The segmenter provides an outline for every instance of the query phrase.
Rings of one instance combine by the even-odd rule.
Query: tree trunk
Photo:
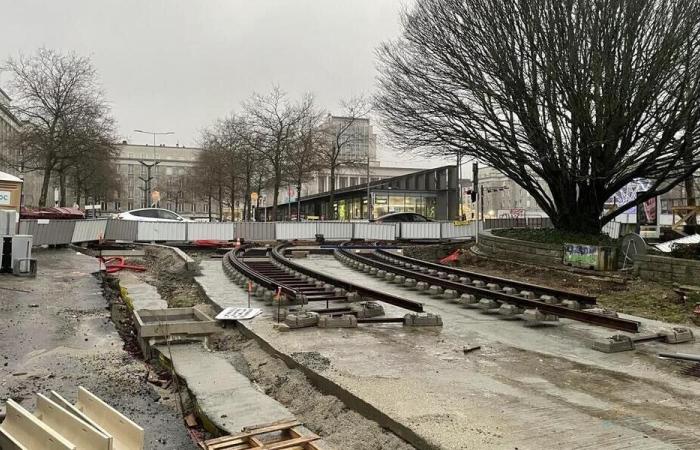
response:
[[[231,181],[230,205],[231,213],[231,222],[235,221],[235,178],[233,177],[232,176]]]
[[[684,180],[684,186],[686,194],[686,202],[687,206],[692,207],[697,206],[695,195],[695,185],[694,174],[692,174]],[[686,221],[687,225],[693,225],[697,224],[697,218],[694,216],[692,216]]]
[[[59,169],[59,186],[60,196],[59,207],[66,207],[66,198],[67,194],[66,183],[66,177],[64,169]]]
[[[211,194],[208,194],[208,218],[209,222],[212,222],[212,198]]]
[[[329,192],[330,190],[329,200],[330,216],[330,220],[335,220],[334,196],[335,186],[335,164],[331,164],[330,171],[330,187]]]
[[[302,184],[299,180],[296,187],[297,193],[297,222],[301,221],[301,200],[300,202],[301,194]]]
[[[602,205],[598,206],[594,202],[583,199],[579,199],[579,201],[571,204],[570,207],[565,206],[566,210],[561,209],[560,205],[557,205],[563,213],[550,217],[555,228],[559,230],[575,233],[591,234],[596,235],[601,233],[602,224],[600,217],[602,210]]]
[[[223,191],[222,193],[223,188],[221,184],[219,184],[218,187],[218,199],[219,218],[219,222],[223,222]]]
[[[42,185],[38,207],[47,207],[47,200],[52,168],[47,166],[44,170]]]
[[[275,178],[273,189],[273,203],[271,216],[270,221],[277,221],[277,204],[279,196],[279,191],[281,183],[280,177],[278,174]]]

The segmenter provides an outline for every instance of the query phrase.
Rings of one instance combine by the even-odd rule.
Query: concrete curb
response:
[[[184,261],[186,269],[191,272],[198,272],[198,263],[192,258],[179,248],[161,244],[148,243],[144,243],[143,246],[146,247],[155,247],[159,248],[168,249],[174,251],[178,257]]]

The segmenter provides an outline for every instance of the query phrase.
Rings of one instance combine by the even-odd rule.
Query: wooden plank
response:
[[[37,394],[37,408],[35,414],[37,418],[47,425],[60,433],[64,437],[75,445],[77,450],[111,450],[111,438],[99,431],[70,413],[53,401],[41,394]]]
[[[273,450],[288,449],[292,447],[311,442],[318,439],[318,436],[311,436],[309,437],[302,437],[276,443],[267,444],[260,450]]]
[[[144,430],[139,426],[96,396],[84,388],[80,386],[78,388],[78,398],[75,406],[79,410],[111,435],[113,439],[113,450],[143,450],[144,446]]]
[[[111,449],[113,446],[113,439],[111,435],[79,410],[72,404],[55,391],[50,391],[49,396],[50,399],[80,420],[93,428],[102,434],[108,437]]]
[[[56,431],[43,423],[38,419],[12,400],[8,399],[6,403],[6,417],[1,426],[4,432],[11,437],[17,442],[28,449],[55,450],[76,450],[76,446],[63,437]]]
[[[21,444],[10,435],[5,432],[1,427],[0,430],[0,449],[5,450],[30,450]]]
[[[252,429],[247,426],[244,432],[233,435],[225,436],[205,441],[208,444],[216,444],[220,442],[226,442],[229,440],[245,438],[271,432],[285,430],[295,426],[301,425],[301,422],[285,420],[283,421],[271,423],[259,428]]]

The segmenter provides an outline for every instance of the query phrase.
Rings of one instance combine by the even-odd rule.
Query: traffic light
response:
[[[470,189],[466,191],[467,195],[469,195],[472,203],[476,202],[477,198],[477,191],[472,189]]]

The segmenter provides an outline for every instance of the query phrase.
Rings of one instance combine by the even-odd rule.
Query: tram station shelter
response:
[[[450,165],[379,180],[366,184],[339,189],[334,192],[334,200],[331,206],[329,191],[300,198],[301,220],[330,220],[333,216],[330,212],[335,209],[337,220],[367,220],[367,194],[369,189],[373,220],[388,213],[409,212],[419,213],[433,220],[454,220],[458,217],[459,197],[457,165]],[[259,208],[256,214],[256,220],[289,220],[297,217],[297,200],[277,204],[277,218],[271,218],[272,207]]]

